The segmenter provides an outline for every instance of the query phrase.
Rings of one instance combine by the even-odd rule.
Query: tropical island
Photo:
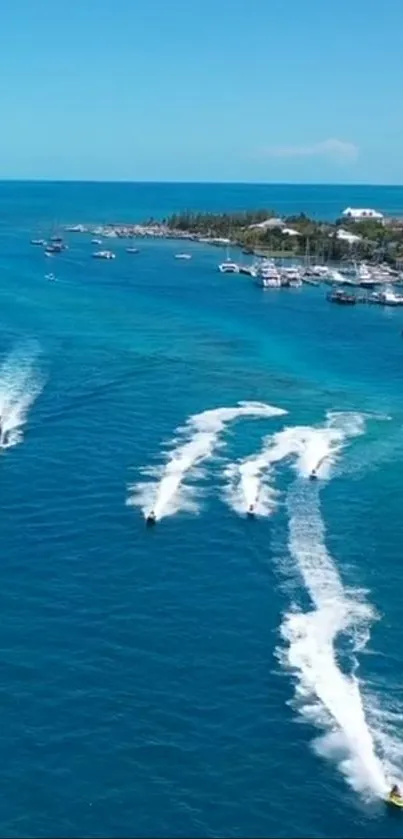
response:
[[[342,216],[334,221],[322,221],[311,218],[303,213],[282,217],[269,208],[239,212],[217,213],[187,211],[176,213],[162,220],[150,218],[141,223],[109,223],[102,225],[75,225],[65,228],[70,232],[90,233],[97,236],[126,238],[149,237],[192,240],[218,246],[237,245],[245,252],[258,256],[301,258],[309,256],[322,263],[331,262],[340,262],[344,260],[386,262],[392,265],[403,265],[403,218],[388,218],[375,211],[345,210]]]
[[[346,259],[365,260],[378,259],[393,264],[403,259],[403,219],[371,218],[356,219],[343,217],[333,222],[316,221],[303,213],[281,218],[273,210],[263,210],[217,214],[187,212],[173,215],[164,221],[168,232],[188,235],[200,240],[221,243],[228,241],[253,254],[269,256],[302,257],[308,253],[316,256],[321,262],[340,261]]]

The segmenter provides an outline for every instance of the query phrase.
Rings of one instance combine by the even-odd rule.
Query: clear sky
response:
[[[4,0],[1,5],[0,70],[0,178],[44,178],[59,179],[403,183],[403,0],[175,0]]]

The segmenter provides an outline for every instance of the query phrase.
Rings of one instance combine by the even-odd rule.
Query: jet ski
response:
[[[153,510],[147,515],[146,520],[146,524],[148,527],[152,526],[156,524],[156,518],[155,513]]]
[[[253,504],[251,504],[248,509],[247,513],[248,517],[249,517],[253,518],[255,515],[255,505]]]
[[[312,480],[316,480],[318,476],[317,477],[317,473],[316,469],[312,469],[312,470],[309,477],[311,481]]]
[[[390,791],[386,799],[387,803],[400,808],[403,808],[403,798],[397,785],[394,785]]]

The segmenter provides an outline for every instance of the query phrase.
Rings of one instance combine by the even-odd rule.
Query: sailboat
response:
[[[45,251],[46,255],[60,253],[69,247],[65,244],[63,238],[58,231],[55,223],[53,226],[53,231],[50,236]]]
[[[218,268],[221,273],[239,273],[240,271],[239,265],[231,260],[230,253],[230,249],[229,244],[227,244],[226,253],[226,258],[225,262],[218,264]]]

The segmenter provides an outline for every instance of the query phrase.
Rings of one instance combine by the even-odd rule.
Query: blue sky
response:
[[[32,178],[118,180],[156,180],[284,182],[403,183],[403,156],[400,143],[403,132],[403,0],[257,0],[139,0],[12,0],[2,4],[0,66],[0,178]]]

